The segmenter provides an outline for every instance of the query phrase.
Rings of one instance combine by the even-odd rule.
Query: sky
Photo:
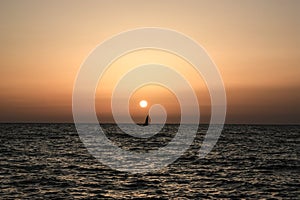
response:
[[[137,1],[133,0],[123,1],[100,1],[56,0],[47,1],[29,0],[25,1],[1,0],[0,6],[0,122],[72,122],[72,93],[78,70],[91,51],[99,44],[114,35],[127,30],[143,27],[158,27],[172,29],[187,35],[203,46],[218,67],[223,79],[227,97],[227,112],[226,123],[285,124],[300,124],[300,118],[300,47],[300,0],[247,0],[207,1],[191,0],[183,1],[169,0]],[[130,69],[133,65],[151,61],[164,63],[180,70],[190,80],[199,100],[202,119],[205,124],[210,118],[210,100],[205,84],[201,82],[188,63],[176,56],[169,53],[157,51],[138,51],[120,58],[114,62],[104,78],[99,83],[96,94],[95,107],[101,120],[108,122],[112,120],[110,105],[112,88],[124,70]],[[156,86],[147,86],[134,93],[130,101],[130,111],[134,119],[139,120],[144,116],[146,111],[137,106],[140,99],[147,99],[150,104],[160,103],[165,106],[170,122],[176,122],[180,116],[178,102],[175,97],[169,90]]]

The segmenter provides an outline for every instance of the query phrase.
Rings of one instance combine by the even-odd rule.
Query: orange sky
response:
[[[80,66],[91,50],[104,40],[120,32],[138,27],[153,26],[177,30],[191,37],[204,47],[218,67],[223,78],[228,99],[227,123],[300,123],[300,78],[300,35],[300,1],[278,0],[214,1],[79,1],[74,0],[70,1],[25,1],[3,0],[0,3],[0,19],[1,23],[0,32],[0,122],[72,122],[72,91],[77,72]],[[111,70],[113,75],[107,75],[107,80],[103,79],[105,87],[97,92],[96,103],[97,112],[107,121],[111,120],[109,112],[109,96],[113,82],[122,71],[117,68],[121,65],[130,68],[135,64],[144,62],[151,59],[165,63],[179,69],[189,77],[200,101],[201,113],[204,123],[209,116],[209,98],[205,86],[194,81],[198,77],[189,70],[189,66],[175,56],[161,52],[144,52],[132,53],[121,58],[114,63]],[[158,99],[153,96],[151,100],[165,104],[172,120],[176,120],[178,104],[168,90],[151,88],[164,94],[164,100]],[[131,113],[136,116],[144,115],[142,110],[135,106],[138,99],[152,90],[149,86],[147,92],[137,92],[132,98]],[[105,93],[104,97],[101,92]]]

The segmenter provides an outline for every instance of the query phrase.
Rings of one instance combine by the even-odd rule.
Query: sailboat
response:
[[[144,124],[141,125],[143,126],[148,126],[149,124],[149,116],[148,114],[145,120]]]

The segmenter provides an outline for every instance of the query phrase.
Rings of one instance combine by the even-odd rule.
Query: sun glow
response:
[[[140,107],[144,108],[147,107],[148,104],[146,100],[141,100],[139,104],[140,106]]]

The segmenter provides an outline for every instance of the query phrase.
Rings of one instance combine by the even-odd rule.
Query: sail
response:
[[[148,126],[149,124],[149,116],[148,114],[143,125],[144,126]]]

